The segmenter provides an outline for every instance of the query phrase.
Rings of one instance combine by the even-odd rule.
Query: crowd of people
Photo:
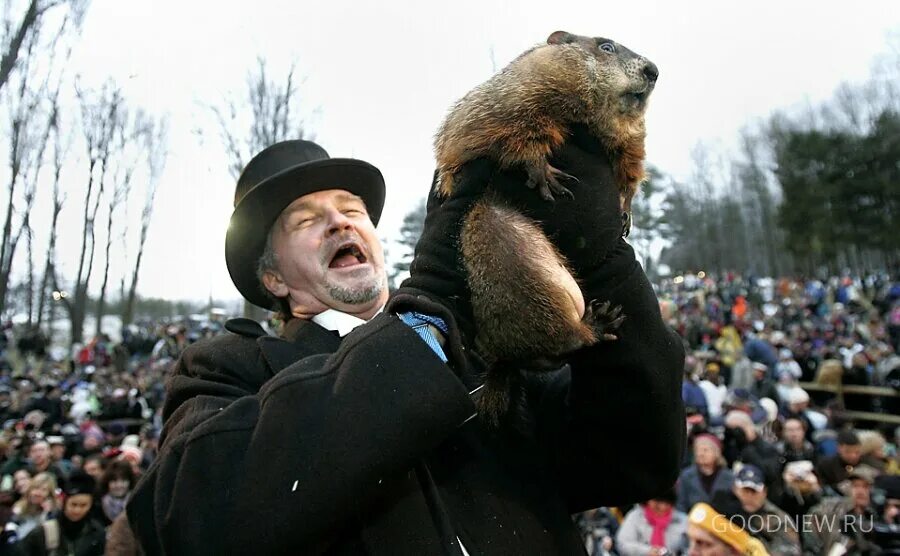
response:
[[[135,485],[155,458],[160,430],[165,374],[187,344],[224,331],[217,321],[193,327],[189,320],[126,327],[117,343],[104,334],[74,347],[70,357],[55,361],[39,331],[26,327],[20,330],[8,324],[3,326],[0,341],[0,486],[0,553],[34,555],[57,554],[137,554],[123,510]]]
[[[732,275],[716,278],[700,274],[664,280],[657,284],[662,315],[682,336],[687,353],[683,386],[688,444],[680,477],[671,490],[631,508],[599,508],[576,516],[589,555],[654,555],[687,553],[687,546],[708,547],[708,554],[831,554],[840,549],[849,554],[900,553],[900,468],[896,448],[900,440],[896,419],[900,369],[900,286],[880,276],[819,280],[754,280]],[[131,490],[155,458],[166,371],[187,344],[224,331],[220,325],[197,327],[166,323],[124,329],[120,343],[102,335],[75,349],[66,361],[53,361],[33,331],[4,327],[0,355],[0,547],[15,554],[51,554],[58,546],[73,554],[136,554],[123,512]],[[873,394],[835,393],[837,384],[887,387]]]
[[[662,280],[657,286],[663,316],[684,340],[686,355],[682,394],[685,403],[688,446],[679,480],[671,491],[631,508],[602,508],[577,516],[589,555],[652,555],[686,553],[689,544],[710,549],[703,554],[900,554],[900,462],[897,455],[900,376],[900,284],[885,276],[835,277],[826,280],[750,279],[736,275],[714,277],[701,273]],[[861,393],[852,386],[882,387]]]

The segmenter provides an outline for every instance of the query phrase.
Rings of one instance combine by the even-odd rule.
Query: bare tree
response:
[[[123,123],[116,131],[115,143],[112,150],[116,154],[111,175],[113,189],[108,192],[108,200],[106,230],[105,262],[101,286],[97,300],[95,336],[100,336],[102,329],[102,319],[105,313],[107,287],[109,282],[110,255],[111,249],[115,236],[113,232],[114,226],[114,216],[120,206],[127,198],[131,189],[132,177],[139,163],[140,149],[135,148],[135,144],[144,132],[144,114],[139,111],[133,118],[123,109],[120,114]]]
[[[229,160],[229,170],[235,181],[251,157],[263,149],[277,142],[292,139],[313,139],[297,108],[299,97],[294,78],[295,66],[291,66],[282,85],[268,76],[265,59],[260,56],[257,60],[257,69],[247,74],[247,96],[239,101],[232,97],[226,99],[224,107],[211,106],[211,109],[219,124],[221,138]],[[254,317],[256,313],[249,302],[244,302],[244,316]],[[246,109],[248,104],[250,109],[249,118]]]
[[[47,305],[46,301],[50,298],[48,290],[57,282],[54,276],[58,220],[64,204],[65,198],[60,189],[60,178],[65,157],[68,151],[68,141],[64,142],[60,132],[59,113],[58,106],[55,102],[52,111],[51,126],[53,145],[53,179],[52,214],[49,240],[42,280],[38,295],[37,326],[41,327]],[[54,319],[54,305],[50,303],[49,308],[47,335],[48,341],[52,336],[52,326]]]
[[[76,91],[81,111],[81,125],[84,138],[88,163],[88,172],[84,198],[82,235],[77,275],[72,286],[72,295],[60,298],[68,312],[71,325],[71,343],[81,342],[83,338],[83,327],[88,297],[88,284],[92,273],[95,250],[95,223],[100,204],[105,188],[110,159],[112,155],[116,137],[123,124],[122,117],[124,102],[120,89],[111,82],[106,82],[98,92],[86,91],[76,87]],[[57,284],[57,290],[62,290]]]
[[[2,58],[0,58],[0,91],[5,86],[14,70],[22,57],[22,47],[27,48],[28,43],[36,43],[41,33],[44,16],[51,10],[59,6],[63,9],[68,9],[59,26],[55,30],[54,43],[71,27],[76,29],[80,26],[89,4],[89,0],[28,0],[24,13],[14,16],[9,13],[10,5],[7,1],[7,12],[2,25]]]
[[[138,246],[127,296],[123,305],[122,322],[123,326],[131,323],[134,316],[138,280],[142,257],[152,217],[155,197],[160,176],[164,169],[167,157],[167,125],[164,119],[157,122],[147,122],[142,136],[148,173],[146,194],[141,217],[141,225]],[[124,294],[124,277],[121,290]]]

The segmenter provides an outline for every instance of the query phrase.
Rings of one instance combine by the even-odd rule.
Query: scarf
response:
[[[644,506],[644,514],[647,522],[653,527],[650,544],[654,547],[665,547],[665,531],[671,522],[673,513],[672,507],[662,515],[657,514],[651,510],[648,506]]]
[[[120,498],[113,497],[110,493],[102,497],[102,507],[105,514],[110,521],[114,521],[117,516],[125,509],[128,497]]]

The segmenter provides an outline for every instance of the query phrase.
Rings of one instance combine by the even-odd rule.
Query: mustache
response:
[[[346,232],[338,235],[334,235],[326,238],[321,245],[319,253],[319,263],[328,266],[341,246],[351,242],[355,243],[368,258],[368,246],[357,233],[350,232]]]

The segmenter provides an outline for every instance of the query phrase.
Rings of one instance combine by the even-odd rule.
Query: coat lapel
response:
[[[339,346],[341,339],[337,334],[327,330],[313,322],[298,319],[294,319],[285,325],[284,337],[264,336],[258,338],[257,342],[264,357],[274,375],[293,363],[308,356],[335,352]]]

